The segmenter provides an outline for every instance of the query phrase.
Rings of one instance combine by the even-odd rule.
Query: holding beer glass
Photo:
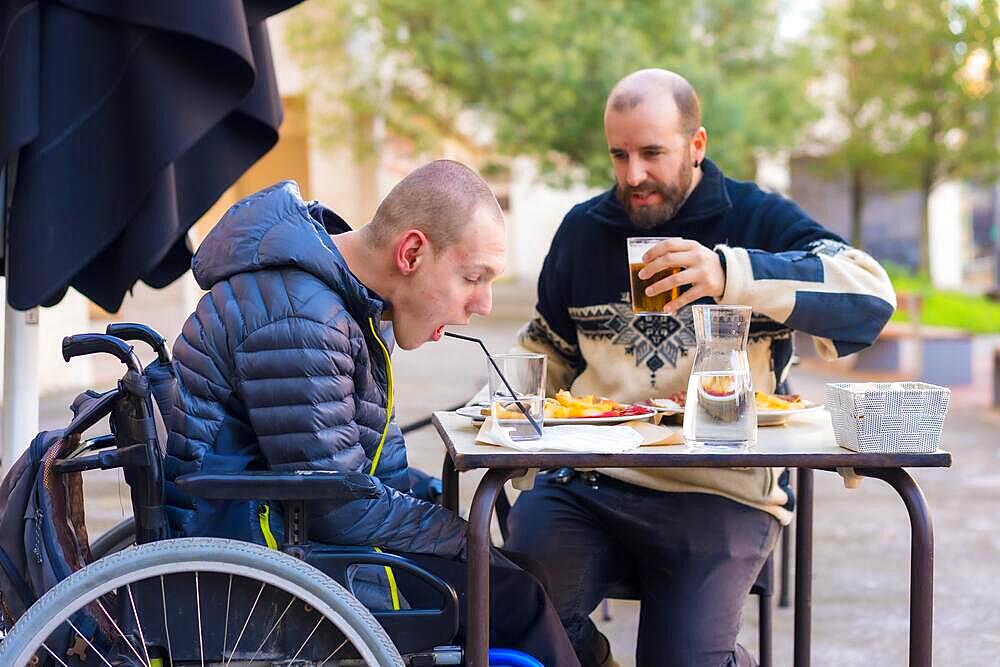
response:
[[[679,266],[669,268],[664,272],[642,280],[638,275],[645,265],[643,257],[647,251],[655,245],[668,239],[664,237],[634,237],[627,239],[627,247],[631,293],[632,311],[637,314],[649,314],[662,315],[666,304],[679,296],[681,288],[675,287],[654,296],[649,296],[645,293],[647,287],[667,276],[675,274],[681,270]]]

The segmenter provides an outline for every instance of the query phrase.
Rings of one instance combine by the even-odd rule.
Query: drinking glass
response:
[[[680,293],[680,288],[676,287],[654,296],[647,296],[645,292],[646,288],[658,281],[668,276],[673,275],[680,271],[682,267],[672,267],[646,279],[639,278],[638,273],[645,265],[643,258],[644,254],[652,247],[658,243],[669,239],[666,237],[635,237],[627,239],[627,249],[629,268],[632,310],[636,314],[663,314],[663,309],[668,302],[678,297]]]
[[[507,382],[505,383],[491,363],[487,363],[491,415],[503,429],[507,430],[512,440],[519,441],[541,439],[543,429],[546,368],[546,356],[542,354],[503,354],[492,356],[494,361]],[[524,411],[530,415],[534,424],[526,417]]]

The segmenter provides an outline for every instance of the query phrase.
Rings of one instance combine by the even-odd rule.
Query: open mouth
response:
[[[631,200],[634,205],[641,206],[652,205],[657,194],[654,190],[647,192],[633,192],[631,195]]]
[[[442,338],[445,328],[444,324],[436,329],[432,335],[432,341],[438,341]]]

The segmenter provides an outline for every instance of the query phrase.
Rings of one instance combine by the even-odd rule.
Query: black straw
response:
[[[488,359],[503,383],[510,393],[513,398],[515,403],[531,424],[538,435],[542,435],[541,428],[535,420],[530,414],[529,411],[518,398],[516,393],[511,386],[481,339],[476,338],[450,332],[444,330],[443,335],[450,337],[477,343],[482,348]]]

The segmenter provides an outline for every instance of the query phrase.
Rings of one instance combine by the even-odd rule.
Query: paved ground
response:
[[[877,480],[866,480],[858,490],[846,490],[834,474],[816,473],[814,617],[814,665],[903,665],[906,661],[909,536],[905,510],[891,489]],[[936,559],[935,662],[940,665],[1000,665],[1000,597],[998,584],[1000,549],[1000,414],[980,407],[986,390],[974,388],[958,391],[945,428],[944,445],[955,453],[955,466],[948,470],[916,471],[935,518],[937,549]],[[394,357],[400,423],[405,423],[462,400],[485,382],[485,363],[481,353],[471,344],[448,339],[413,352],[398,352]],[[515,286],[498,289],[497,316],[470,326],[466,333],[483,337],[491,350],[502,351],[510,344],[519,322],[531,311],[526,290]],[[90,478],[88,515],[93,531],[99,532],[123,517],[128,488],[111,474]],[[623,665],[632,665],[638,610],[637,603],[613,602],[611,622],[602,622]],[[411,464],[438,473],[443,449],[431,428],[415,434],[408,441]],[[808,398],[821,401],[823,382],[844,376],[837,367],[812,366],[796,368],[795,387]],[[775,610],[775,665],[791,665],[792,609]],[[66,423],[68,395],[45,399],[42,411],[43,428]],[[756,651],[756,599],[748,600],[741,637],[747,646]],[[468,506],[476,474],[463,475],[463,506]],[[156,323],[160,313],[135,309],[130,317]],[[113,365],[102,371],[106,383],[115,370]],[[173,322],[162,325],[168,331],[178,326]]]

